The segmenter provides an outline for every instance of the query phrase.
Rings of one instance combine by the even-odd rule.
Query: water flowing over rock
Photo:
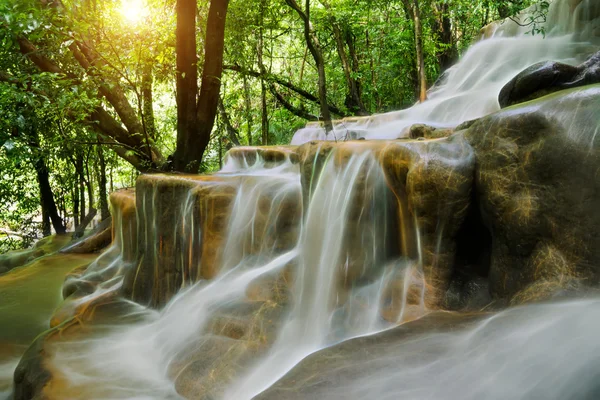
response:
[[[532,27],[529,23],[529,16],[537,6],[525,11],[516,20],[510,19],[489,25],[486,29],[481,40],[469,48],[458,63],[446,71],[442,80],[428,91],[428,100],[405,110],[364,117],[353,117],[334,122],[334,130],[328,135],[319,123],[310,123],[295,133],[292,143],[299,145],[312,140],[391,139],[410,137],[410,127],[416,124],[422,124],[437,128],[455,127],[465,121],[476,119],[500,110],[498,99],[499,93],[516,75],[535,64],[552,61],[568,65],[578,65],[600,50],[600,8],[595,0],[557,0],[552,2],[545,22],[536,28],[545,30],[545,34],[531,34]]]
[[[15,373],[15,398],[156,399],[190,399],[401,398],[541,398],[558,399],[597,394],[595,378],[598,300],[516,307],[490,316],[481,312],[596,289],[600,283],[599,133],[600,86],[594,85],[562,91],[501,110],[496,99],[501,88],[522,69],[549,57],[575,66],[596,51],[596,6],[589,0],[556,0],[548,17],[548,37],[508,37],[524,31],[510,22],[489,27],[490,38],[475,44],[424,104],[400,112],[338,122],[332,137],[324,137],[315,124],[299,132],[290,146],[232,148],[221,171],[206,176],[163,174],[139,176],[135,188],[111,194],[113,244],[93,262],[68,274],[63,289],[65,300],[50,320],[50,330],[36,338]],[[551,366],[564,355],[574,369],[562,374]],[[555,330],[565,339],[565,355],[556,343]],[[547,390],[558,374],[562,387]],[[323,140],[347,136],[358,140]],[[501,382],[492,389],[490,375]],[[582,383],[575,389],[564,389],[573,382]]]
[[[600,258],[597,229],[600,223],[600,213],[597,206],[600,193],[600,181],[597,174],[600,167],[600,140],[597,136],[600,122],[597,111],[600,106],[600,89],[598,85],[547,97],[518,108],[511,108],[478,121],[465,134],[477,155],[476,187],[484,220],[492,233],[493,240],[490,279],[492,293],[499,297],[510,297],[536,282],[569,284],[578,279],[592,285],[598,284],[600,277]]]

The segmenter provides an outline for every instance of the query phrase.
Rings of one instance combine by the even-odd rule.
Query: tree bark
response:
[[[333,130],[333,126],[327,100],[327,93],[326,78],[323,55],[319,41],[310,21],[310,0],[306,0],[305,5],[305,10],[304,12],[295,0],[285,0],[288,5],[297,12],[304,23],[304,34],[307,45],[316,65],[318,73],[318,85],[319,101],[321,109],[321,116],[323,119],[324,126],[327,133]]]
[[[99,174],[98,178],[99,190],[99,201],[101,216],[101,220],[104,220],[110,217],[110,213],[109,209],[107,191],[106,163],[103,146],[97,146],[98,151],[99,165]]]
[[[247,141],[249,146],[252,146],[252,129],[253,125],[252,108],[251,102],[250,87],[247,76],[243,74],[242,78],[243,78],[245,101],[245,107],[247,130]]]
[[[445,3],[432,3],[436,15],[435,22],[435,29],[437,32],[438,40],[442,45],[440,50],[437,55],[440,68],[440,71],[443,72],[449,68],[456,61],[458,54],[452,31],[452,26],[449,14],[449,5]]]
[[[66,229],[62,220],[58,212],[51,186],[49,180],[49,173],[44,160],[41,156],[35,161],[35,166],[40,192],[40,196],[43,216],[52,222],[52,226],[57,234],[62,234],[66,232]],[[48,236],[50,233],[50,226],[44,227],[44,236]]]
[[[155,119],[153,109],[153,84],[152,63],[147,60],[143,70],[142,81],[142,92],[143,114],[143,124],[147,135],[154,141],[156,137],[156,130]]]
[[[79,215],[82,221],[86,214],[85,209],[85,183],[83,161],[83,157],[81,153],[77,152],[75,160],[75,164],[77,180],[77,189],[79,192],[78,198],[80,203],[73,206],[79,207]]]
[[[269,137],[268,114],[266,94],[266,86],[264,80],[261,78],[261,129],[262,145],[265,146],[269,144]],[[260,7],[259,36],[257,47],[257,56],[259,68],[263,76],[267,73],[263,63],[264,33],[263,27],[265,8],[265,1],[261,0]]]
[[[347,53],[345,47],[344,35],[340,26],[332,11],[328,2],[322,1],[329,14],[329,20],[331,24],[336,44],[337,53],[340,59],[346,82],[348,92],[346,98],[346,105],[351,112],[356,115],[368,115],[360,95],[357,81],[354,79],[352,67]]]
[[[40,147],[40,143],[37,131],[33,129],[24,133],[27,141],[33,153],[32,163],[35,169],[40,193],[40,203],[42,214],[42,231],[44,236],[48,236],[51,234],[50,221],[56,233],[61,234],[67,232],[63,221],[60,217],[55,201],[49,179],[49,172],[43,155]]]
[[[79,191],[77,183],[78,182],[77,175],[76,173],[75,183],[72,190],[73,210],[73,229],[78,226],[80,222],[79,203]]]
[[[196,112],[194,124],[190,125],[192,120],[191,113],[187,108],[181,115],[184,119],[182,129],[178,129],[177,148],[173,156],[173,165],[175,170],[183,172],[197,172],[210,139],[217,112],[221,82],[224,45],[224,33],[228,0],[211,0],[207,22],[204,61],[200,93],[197,105],[192,99],[192,89],[197,87],[197,83],[186,82],[183,91],[178,91],[178,111],[180,104],[187,103],[184,107],[195,107]],[[182,85],[188,74],[183,75],[184,71],[191,71],[191,64],[195,64],[195,39],[195,20],[196,12],[186,15],[192,7],[195,11],[195,0],[178,0],[178,26],[176,43],[179,77]]]
[[[274,84],[270,83],[269,85],[269,89],[272,94],[283,107],[297,116],[310,121],[317,121],[319,118],[309,113],[304,110],[294,106],[275,88]]]
[[[226,131],[232,143],[237,146],[241,145],[239,137],[239,133],[233,126],[224,106],[222,99],[219,99],[219,103],[218,107],[221,119],[225,125]]]
[[[196,135],[197,129],[197,118],[196,107],[198,91],[198,82],[196,44],[196,28],[197,0],[177,0],[176,9],[177,20],[176,31],[176,91],[177,113],[177,147],[174,157],[174,169],[178,171],[186,171],[189,162],[194,160],[189,158],[194,149],[186,149]]]
[[[407,11],[413,19],[415,40],[416,58],[419,79],[418,94],[419,101],[422,102],[427,99],[427,83],[425,69],[425,65],[423,47],[422,27],[420,11],[419,0],[403,0],[403,2]]]

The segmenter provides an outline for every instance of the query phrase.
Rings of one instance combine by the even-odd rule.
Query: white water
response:
[[[463,122],[484,116],[499,110],[498,96],[502,87],[521,71],[535,63],[545,61],[559,61],[576,66],[599,49],[600,29],[600,18],[582,25],[579,21],[600,15],[597,2],[593,0],[584,0],[572,11],[568,1],[556,1],[552,4],[545,26],[546,36],[529,34],[531,27],[521,27],[511,20],[492,26],[493,32],[492,36],[471,46],[457,64],[448,70],[441,84],[429,90],[428,99],[405,110],[376,115],[358,120],[339,121],[328,136],[320,126],[309,125],[295,133],[291,143],[297,145],[314,140],[344,140],[348,138],[383,139],[393,139],[407,136],[409,126],[420,123],[436,127],[453,127]]]
[[[380,166],[369,152],[357,153],[345,161],[336,160],[334,151],[327,159],[317,182],[311,186],[310,200],[302,204],[299,166],[288,160],[274,167],[262,161],[230,160],[218,176],[239,181],[217,277],[183,289],[159,312],[138,306],[135,311],[143,321],[109,328],[97,337],[55,345],[52,363],[74,393],[85,393],[85,399],[175,399],[181,396],[247,400],[264,391],[309,354],[353,337],[372,334],[426,313],[423,298],[426,294],[419,260],[388,254],[383,244],[391,218],[386,212],[386,187]],[[469,387],[467,377],[484,372],[502,377],[507,395],[489,398],[519,398],[522,372],[515,363],[526,362],[537,368],[552,361],[541,353],[552,346],[552,340],[539,340],[540,333],[559,332],[550,339],[559,340],[573,326],[581,325],[593,331],[598,327],[585,325],[590,312],[595,315],[600,306],[595,302],[570,305],[571,318],[557,306],[523,308],[538,316],[530,323],[512,312],[492,318],[471,331],[421,338],[415,349],[425,351],[431,346],[446,346],[448,359],[431,359],[404,367],[415,358],[389,360],[381,377],[368,376],[326,397],[363,398],[479,398],[496,384],[492,378],[485,379],[479,387]],[[509,27],[498,28],[493,38],[477,43],[449,73],[445,84],[431,91],[429,100],[408,110],[378,116],[348,128],[370,139],[402,137],[405,128],[418,121],[438,126],[453,125],[498,110],[497,93],[510,78],[532,63],[549,59],[578,63],[595,48],[586,40],[569,33],[572,20],[554,10],[549,19],[556,30],[549,29],[549,37],[506,37]],[[265,325],[263,336],[247,332],[232,339],[216,328],[215,320],[232,318],[231,310],[259,305],[259,311],[232,315],[253,327]],[[397,320],[389,321],[382,319],[386,288],[400,275],[404,286]],[[182,220],[174,222],[174,228],[200,238],[199,230],[186,210],[190,210],[189,197],[180,206]],[[285,226],[285,231],[298,232],[291,244],[278,226],[292,211],[305,206],[301,217]],[[323,137],[321,130],[308,128],[295,135],[295,144]],[[252,298],[255,289],[267,282],[268,292],[278,291],[278,298]],[[417,304],[407,301],[411,286],[421,289],[421,299]],[[500,371],[484,369],[488,359],[499,359]],[[105,286],[109,291],[122,283],[117,278]],[[426,390],[427,383],[439,380],[445,384]],[[413,379],[398,390],[394,383]],[[466,346],[471,342],[479,344],[473,353]],[[591,339],[587,337],[573,346],[584,346]],[[336,135],[345,135],[346,128],[337,127]],[[528,353],[531,358],[517,358],[520,353]],[[190,387],[190,375],[199,385]],[[229,350],[218,350],[225,341]],[[203,362],[204,374],[195,365]],[[419,242],[419,227],[413,233]],[[249,357],[234,357],[237,351]],[[506,368],[516,372],[502,375]],[[360,260],[356,260],[356,249],[360,250]],[[109,270],[121,265],[109,263]],[[269,317],[260,318],[264,309]]]
[[[114,332],[95,339],[57,344],[54,348],[53,365],[67,378],[68,386],[76,392],[86,392],[86,398],[133,398],[178,398],[175,387],[179,376],[184,376],[189,365],[181,362],[222,333],[214,331],[212,321],[227,314],[229,309],[248,304],[249,291],[263,280],[274,281],[290,268],[292,279],[277,306],[281,314],[272,345],[266,344],[264,355],[255,357],[254,365],[239,368],[240,377],[227,387],[215,389],[215,395],[230,399],[248,399],[268,387],[307,355],[324,347],[352,337],[376,332],[393,325],[381,318],[379,311],[387,284],[398,276],[391,272],[405,269],[405,296],[413,283],[423,288],[421,274],[412,272],[420,268],[417,261],[395,261],[388,257],[384,237],[387,231],[389,193],[379,164],[369,151],[353,156],[342,166],[331,155],[326,161],[309,203],[303,222],[298,217],[299,229],[295,245],[289,247],[266,240],[283,218],[289,218],[290,203],[301,204],[299,165],[286,162],[267,170],[261,161],[238,171],[235,163],[229,163],[224,178],[242,179],[231,211],[231,218],[220,273],[214,280],[201,282],[182,291],[160,312],[141,310],[145,322],[114,328]],[[422,298],[410,315],[414,317],[425,312]],[[355,245],[360,245],[360,268],[357,270]],[[400,301],[403,307],[395,324],[405,318],[404,301]],[[87,394],[85,389],[91,382],[97,390]],[[254,337],[242,337],[252,346]],[[270,204],[266,208],[263,203],[268,197]],[[358,232],[354,240],[348,237]]]
[[[308,380],[299,389],[299,395],[292,398],[369,400],[373,399],[436,400],[589,400],[598,399],[600,395],[599,369],[600,365],[600,299],[588,299],[558,303],[530,305],[508,310],[487,318],[469,328],[414,334],[385,342],[385,347],[366,344],[369,351],[358,367],[352,363],[361,352],[359,345],[350,349],[338,349],[337,358],[345,361],[328,363],[329,368],[323,368],[321,380],[304,375],[296,378]],[[316,367],[319,362],[315,361],[309,364]],[[272,395],[268,399],[278,398]]]

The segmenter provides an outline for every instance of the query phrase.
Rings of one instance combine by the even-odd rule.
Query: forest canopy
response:
[[[322,120],[327,129],[331,119],[372,114],[405,108],[426,98],[426,92],[469,45],[480,37],[480,30],[492,21],[509,17],[533,3],[527,0],[245,0],[0,0],[0,251],[25,246],[43,235],[75,229],[95,215],[102,220],[109,217],[107,193],[134,184],[137,174],[150,171],[207,172],[221,168],[226,151],[234,145],[288,144],[294,132],[310,121]]]

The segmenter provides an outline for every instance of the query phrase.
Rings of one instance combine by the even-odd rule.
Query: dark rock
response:
[[[578,87],[600,82],[600,52],[590,57],[587,61],[578,66],[574,66],[552,61],[543,62],[532,65],[521,72],[502,88],[498,100],[502,108],[515,104],[535,99],[561,90]]]
[[[483,118],[464,133],[475,150],[477,161],[475,185],[484,222],[492,235],[492,250],[489,276],[491,293],[494,297],[509,299],[535,284],[546,283],[545,288],[566,286],[576,279],[583,279],[588,286],[600,283],[600,235],[597,228],[600,224],[600,181],[598,174],[600,167],[600,141],[597,137],[600,87],[593,86],[566,92],[560,96],[552,96]]]

